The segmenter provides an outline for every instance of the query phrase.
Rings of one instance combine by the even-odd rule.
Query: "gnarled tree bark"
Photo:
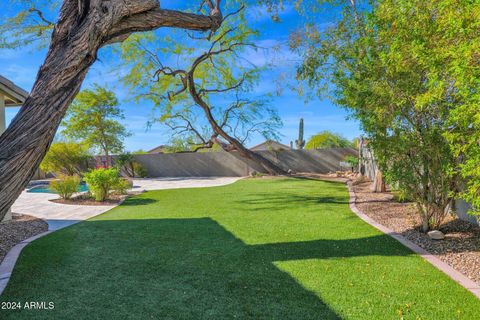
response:
[[[7,211],[28,183],[49,148],[57,129],[69,106],[78,92],[89,69],[96,59],[98,50],[107,44],[125,40],[131,33],[151,30],[162,27],[171,27],[205,31],[217,29],[223,21],[218,1],[214,3],[210,0],[205,1],[212,11],[209,16],[193,14],[161,9],[159,0],[65,0],[61,9],[59,19],[55,26],[47,56],[39,71],[31,93],[9,127],[0,138],[0,220],[2,220]]]

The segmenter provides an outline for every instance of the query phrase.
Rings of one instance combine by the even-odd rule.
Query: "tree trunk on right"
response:
[[[375,173],[375,177],[372,188],[372,191],[375,192],[381,193],[382,192],[386,192],[386,184],[384,179],[383,174],[378,168]]]

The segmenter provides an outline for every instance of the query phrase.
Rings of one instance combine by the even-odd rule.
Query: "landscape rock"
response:
[[[431,230],[433,231],[429,231],[427,234],[431,239],[436,240],[441,240],[445,239],[445,236],[441,231],[437,230]]]

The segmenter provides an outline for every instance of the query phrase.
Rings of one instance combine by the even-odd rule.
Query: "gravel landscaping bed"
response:
[[[48,231],[48,225],[45,221],[31,216],[25,215],[14,215],[12,221],[4,222],[0,223],[0,263],[12,247],[24,240],[34,236],[41,233]]]
[[[447,237],[443,240],[432,240],[425,234],[421,232],[419,227],[420,221],[417,214],[415,205],[412,203],[399,203],[394,201],[392,193],[375,193],[371,192],[371,182],[364,182],[353,187],[356,195],[356,207],[371,218],[405,237],[439,258],[474,281],[480,284],[480,227],[474,225],[454,217],[448,217],[440,229]]]

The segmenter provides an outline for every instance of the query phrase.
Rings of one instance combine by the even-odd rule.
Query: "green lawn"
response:
[[[394,240],[364,223],[349,210],[347,189],[343,184],[302,179],[259,179],[240,181],[230,186],[196,189],[183,189],[149,192],[130,199],[121,206],[94,219],[54,233],[35,242],[25,249],[15,270],[11,281],[0,301],[54,301],[55,310],[10,312],[0,310],[0,319],[298,319],[479,319],[480,301],[439,271]]]

